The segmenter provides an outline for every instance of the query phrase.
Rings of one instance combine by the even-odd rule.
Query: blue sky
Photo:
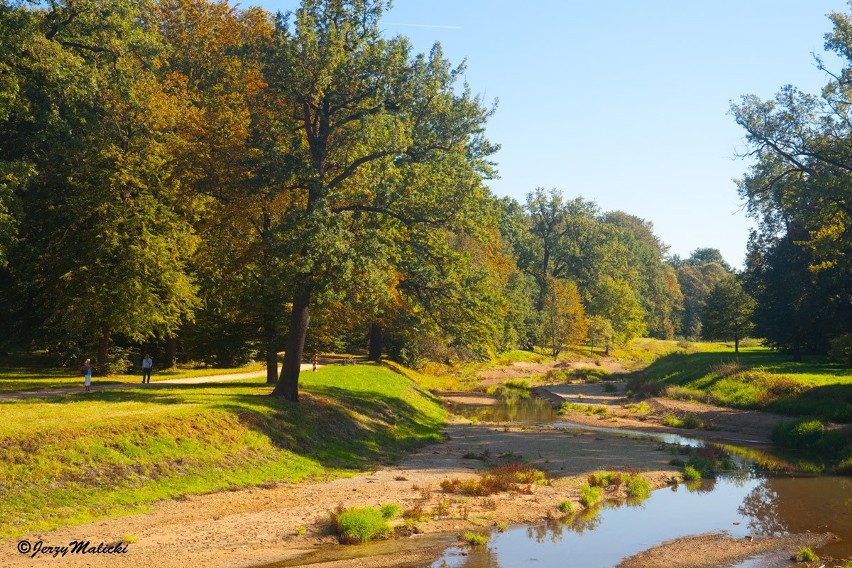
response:
[[[493,193],[521,200],[536,187],[556,188],[569,198],[580,195],[599,204],[603,210],[621,210],[653,222],[657,235],[681,257],[700,247],[717,247],[731,265],[742,266],[751,221],[747,218],[734,181],[747,170],[749,161],[735,157],[746,149],[743,132],[727,113],[731,102],[748,93],[770,99],[783,84],[792,84],[808,92],[818,92],[826,77],[816,69],[812,53],[823,54],[824,34],[832,29],[826,14],[849,9],[844,0],[612,0],[579,2],[571,0],[397,0],[381,21],[387,35],[407,35],[417,51],[428,51],[437,40],[452,63],[467,60],[466,79],[473,91],[500,103],[487,129],[489,139],[503,147],[496,157],[500,178],[489,183]],[[242,5],[258,4],[271,11],[297,9],[297,0],[255,0]]]

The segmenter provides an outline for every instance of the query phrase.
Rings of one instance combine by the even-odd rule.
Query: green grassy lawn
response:
[[[445,415],[437,401],[405,377],[387,368],[367,364],[352,366],[330,366],[301,374],[301,402],[295,405],[269,396],[270,388],[260,379],[214,384],[165,386],[160,388],[111,390],[44,399],[0,403],[3,420],[0,424],[0,539],[132,512],[161,499],[276,481],[292,482],[346,475],[396,458],[403,452],[427,441],[437,440]]]
[[[73,387],[82,387],[83,381],[82,375],[74,370],[51,368],[43,359],[30,357],[26,358],[17,357],[0,361],[0,394],[14,392]],[[234,368],[176,368],[161,370],[155,369],[150,380],[154,382],[163,380],[255,371],[261,371],[265,368],[263,363],[254,363],[246,366]],[[93,385],[141,382],[141,371],[137,373],[112,375],[104,377],[94,376],[92,380]]]
[[[767,410],[798,417],[811,417],[826,421],[846,423],[852,422],[852,369],[827,362],[818,358],[806,359],[802,362],[791,361],[789,356],[763,347],[742,347],[739,354],[710,345],[693,344],[693,349],[662,356],[638,374],[641,383],[658,391],[665,390],[671,396],[690,397],[729,407]]]

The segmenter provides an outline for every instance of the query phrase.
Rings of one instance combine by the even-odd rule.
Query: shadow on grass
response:
[[[786,354],[762,349],[744,351],[738,354],[713,352],[684,354],[678,353],[663,356],[647,367],[633,375],[631,388],[636,392],[647,391],[658,393],[668,386],[679,386],[703,391],[713,396],[712,387],[723,379],[737,381],[739,371],[758,369],[767,374],[767,378],[790,379],[804,386],[798,394],[783,393],[779,396],[771,393],[771,383],[764,387],[763,404],[755,404],[746,407],[800,417],[811,417],[826,421],[846,423],[852,422],[852,370],[817,358],[803,362],[793,362]],[[716,366],[735,363],[739,366],[735,371],[719,375]],[[759,384],[745,375],[740,381],[745,387],[746,383]],[[830,383],[811,386],[814,377]]]

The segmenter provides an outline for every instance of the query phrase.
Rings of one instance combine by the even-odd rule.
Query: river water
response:
[[[534,526],[513,526],[503,532],[492,531],[487,546],[463,547],[449,544],[454,535],[433,535],[428,542],[435,543],[447,542],[448,546],[442,556],[431,564],[431,568],[505,568],[532,566],[544,568],[595,567],[613,567],[622,559],[672,539],[709,532],[725,532],[734,537],[739,537],[831,532],[839,538],[816,550],[817,555],[838,558],[852,558],[852,478],[831,476],[779,475],[763,469],[754,461],[734,456],[735,471],[693,484],[682,484],[654,491],[649,498],[639,503],[609,502],[567,519]],[[485,407],[466,407],[453,405],[450,410],[476,420],[500,422],[551,422],[555,417],[548,403],[535,399]],[[360,552],[339,550],[315,555],[305,564],[338,557],[369,556],[408,546],[424,546],[425,542],[406,544],[397,541],[356,547]],[[704,445],[703,441],[678,436],[633,432],[628,435],[655,438],[666,444],[694,447]],[[751,558],[738,568],[763,568],[790,563],[786,558],[766,556]],[[596,435],[626,436],[623,430],[594,428]],[[552,426],[583,429],[588,427],[556,422]],[[763,464],[772,460],[757,459]]]

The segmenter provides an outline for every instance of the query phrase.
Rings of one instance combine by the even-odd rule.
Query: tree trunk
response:
[[[164,359],[163,364],[163,368],[171,368],[175,366],[176,359],[177,345],[177,341],[175,337],[171,336],[166,339]]]
[[[276,383],[278,378],[277,356],[278,344],[278,331],[276,323],[276,318],[269,305],[264,306],[265,310],[263,328],[265,340],[265,355],[267,375],[266,383],[271,385]]]
[[[735,353],[738,353],[739,339],[739,335],[736,331],[734,336],[735,346]]]
[[[296,289],[294,296],[289,329],[285,346],[285,355],[280,377],[271,395],[281,397],[294,402],[298,402],[298,382],[306,335],[309,322],[309,307],[311,295],[311,287],[306,284],[299,284]]]
[[[98,343],[97,364],[97,370],[98,374],[105,375],[107,374],[107,365],[108,349],[110,338],[110,328],[108,324],[104,323],[101,326],[101,332]]]
[[[374,323],[370,326],[369,347],[369,352],[368,359],[377,362],[381,362],[382,348],[382,329],[378,324]]]

